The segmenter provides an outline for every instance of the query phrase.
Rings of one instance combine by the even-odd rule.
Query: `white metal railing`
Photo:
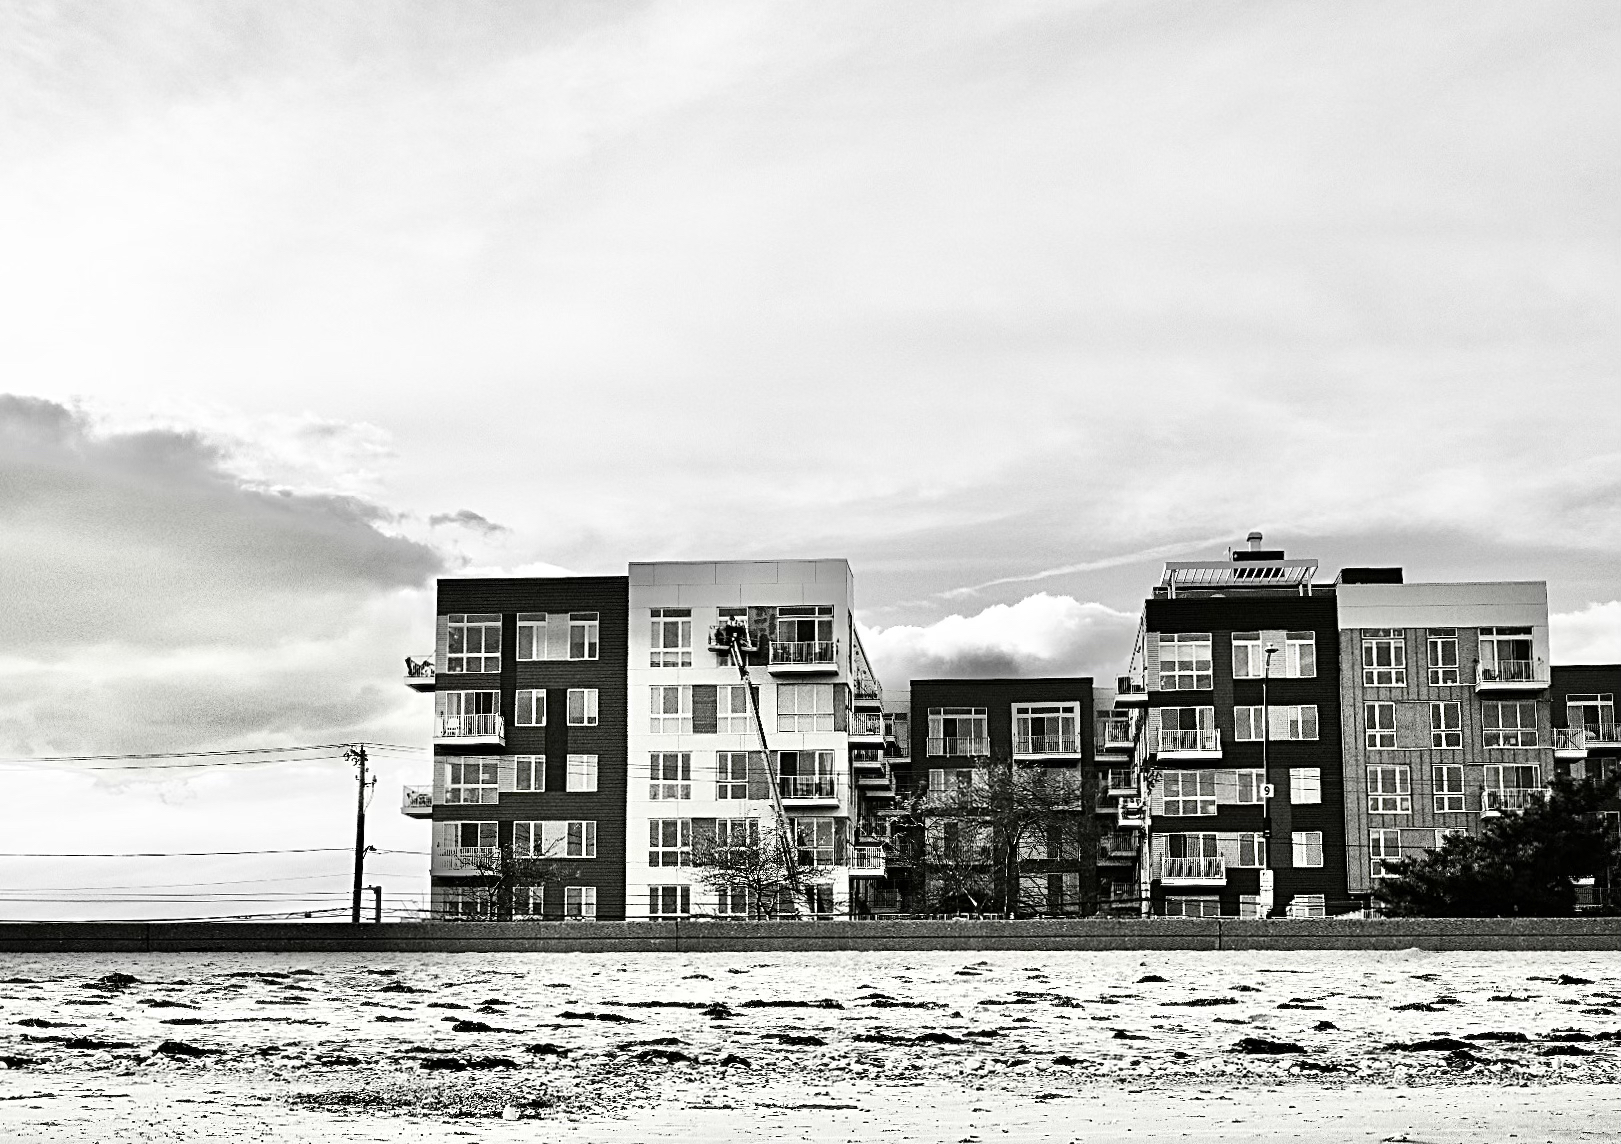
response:
[[[1549,681],[1542,659],[1527,660],[1510,659],[1491,662],[1483,660],[1477,663],[1477,685],[1496,684],[1545,684]]]
[[[849,727],[849,734],[853,736],[870,737],[883,737],[883,722],[881,712],[851,712]]]
[[[1098,749],[1103,750],[1113,748],[1129,748],[1134,744],[1130,720],[1125,718],[1110,718],[1097,720],[1095,743]]]
[[[433,788],[421,786],[405,786],[402,790],[402,811],[423,810],[431,811],[433,804]]]
[[[478,737],[504,739],[504,718],[498,714],[478,714],[476,715],[444,716],[440,717],[438,738],[445,739]]]
[[[498,868],[500,861],[500,851],[498,847],[443,847],[435,849],[433,867],[438,870],[478,871],[483,870],[493,871]]]
[[[1581,727],[1569,728],[1557,728],[1553,728],[1554,744],[1555,751],[1585,751],[1587,746],[1588,738],[1586,729]]]
[[[1199,752],[1203,753],[1220,752],[1220,733],[1218,729],[1175,730],[1161,728],[1159,735],[1159,754]]]
[[[882,846],[855,846],[850,849],[849,865],[851,869],[882,870],[885,866],[885,856]]]
[[[1611,723],[1585,724],[1582,729],[1587,746],[1599,744],[1610,745],[1621,744],[1621,724]]]
[[[1070,755],[1078,753],[1078,738],[1073,732],[1043,735],[1024,734],[1015,736],[1015,753],[1023,755]]]
[[[1498,813],[1523,810],[1545,796],[1547,790],[1540,788],[1517,788],[1487,789],[1482,791],[1482,813]]]
[[[1146,695],[1145,677],[1132,675],[1116,676],[1116,690],[1117,696]]]
[[[770,644],[770,664],[834,664],[837,660],[838,641],[784,641],[772,640]]]
[[[1225,881],[1225,861],[1221,856],[1211,857],[1181,858],[1164,858],[1161,864],[1161,882],[1214,882]]]
[[[780,797],[784,799],[832,799],[837,797],[837,784],[834,776],[781,776],[778,780]]]
[[[939,757],[962,757],[983,756],[989,754],[989,741],[987,737],[962,737],[930,737],[927,742],[928,755]]]

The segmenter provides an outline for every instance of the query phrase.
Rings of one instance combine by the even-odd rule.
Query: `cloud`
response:
[[[997,604],[971,616],[951,615],[928,625],[862,628],[862,642],[881,681],[893,688],[905,688],[911,679],[992,676],[1088,675],[1110,682],[1127,661],[1138,622],[1136,614],[1117,611],[1102,604],[1078,601],[1072,597],[1037,593],[1011,605]]]
[[[1592,603],[1578,612],[1555,613],[1550,616],[1550,637],[1553,662],[1568,664],[1621,664],[1621,601]]]
[[[463,527],[488,535],[511,532],[506,526],[491,521],[471,510],[463,509],[452,513],[432,514],[428,519],[429,527],[454,526]]]

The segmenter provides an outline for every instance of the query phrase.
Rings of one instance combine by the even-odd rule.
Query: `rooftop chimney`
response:
[[[1262,549],[1263,535],[1260,531],[1251,531],[1246,537],[1250,551],[1258,551]]]

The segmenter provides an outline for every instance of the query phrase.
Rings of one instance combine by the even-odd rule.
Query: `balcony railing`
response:
[[[1132,836],[1124,834],[1111,834],[1103,837],[1099,843],[1099,851],[1100,857],[1113,859],[1134,858],[1137,853],[1137,844]]]
[[[1555,728],[1553,730],[1554,742],[1554,750],[1558,753],[1567,753],[1581,755],[1585,755],[1588,741],[1586,728]]]
[[[1147,823],[1147,807],[1144,799],[1137,796],[1121,797],[1115,807],[1117,826],[1143,828]]]
[[[1477,687],[1508,689],[1514,688],[1527,689],[1548,686],[1549,679],[1545,664],[1541,659],[1529,660],[1509,659],[1492,662],[1480,661],[1477,665]]]
[[[1099,751],[1129,749],[1133,746],[1131,720],[1122,718],[1116,719],[1097,720],[1095,742]]]
[[[1195,858],[1164,858],[1161,863],[1160,880],[1167,884],[1208,884],[1225,882],[1225,863],[1222,857],[1199,857]]]
[[[433,805],[433,787],[407,786],[402,789],[402,800],[401,809],[403,814],[415,817],[431,817]]]
[[[1219,729],[1203,729],[1181,730],[1161,729],[1159,736],[1159,751],[1160,755],[1173,754],[1220,754],[1221,744]]]
[[[849,867],[853,870],[883,871],[886,865],[884,849],[880,846],[853,846],[849,853]]]
[[[1116,702],[1123,702],[1136,704],[1146,702],[1147,697],[1145,680],[1142,676],[1130,675],[1124,675],[1116,678]]]
[[[928,755],[939,757],[964,757],[985,756],[989,755],[989,742],[987,737],[930,737],[928,741]]]
[[[1586,744],[1590,746],[1608,746],[1621,744],[1621,724],[1612,723],[1585,724],[1582,729]]]
[[[858,701],[875,702],[882,702],[882,690],[879,684],[874,681],[859,678],[854,684],[853,689],[854,698]]]
[[[853,737],[870,738],[883,738],[883,722],[881,713],[856,711],[851,713],[849,727],[849,735]]]
[[[498,714],[480,714],[476,715],[442,716],[439,722],[437,738],[441,740],[470,739],[491,740],[504,743],[504,718]]]
[[[837,666],[838,641],[785,641],[771,640],[769,665],[808,666]]]
[[[837,783],[833,776],[790,776],[780,776],[778,780],[780,797],[785,800],[796,799],[835,800],[837,796]]]
[[[1073,732],[1043,735],[1016,735],[1015,740],[1015,754],[1024,755],[1073,755],[1078,753],[1078,738]]]
[[[1505,788],[1501,789],[1487,789],[1482,792],[1482,814],[1499,814],[1504,812],[1521,811],[1542,799],[1546,793],[1545,788]]]
[[[434,849],[431,864],[431,872],[436,874],[445,873],[491,873],[497,870],[501,860],[499,847],[448,847]]]

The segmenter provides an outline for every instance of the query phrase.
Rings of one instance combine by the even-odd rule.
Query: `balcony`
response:
[[[1080,755],[1079,737],[1072,732],[1066,733],[1039,735],[1015,735],[1014,754],[1021,757],[1074,757]]]
[[[887,774],[888,765],[881,748],[872,748],[851,748],[850,753],[850,759],[852,767],[858,775],[865,771],[880,774]]]
[[[836,805],[838,801],[838,787],[834,776],[789,776],[779,776],[778,783],[780,799],[785,803],[823,803]]]
[[[1222,755],[1220,732],[1216,729],[1176,730],[1162,729],[1159,734],[1157,755],[1163,760],[1221,759]]]
[[[1519,812],[1546,796],[1546,788],[1517,788],[1487,789],[1482,791],[1481,817],[1496,817],[1505,812]]]
[[[1109,718],[1096,720],[1095,748],[1098,754],[1113,754],[1128,753],[1134,748],[1134,737],[1132,731],[1132,721],[1128,718]]]
[[[1117,833],[1104,836],[1099,842],[1098,859],[1099,863],[1116,864],[1134,862],[1137,856],[1138,848],[1135,839],[1128,834]]]
[[[932,757],[980,757],[989,755],[989,741],[987,737],[948,737],[938,738],[930,737],[927,742],[928,755]]]
[[[446,875],[475,875],[496,873],[500,862],[500,851],[498,847],[451,847],[433,849],[430,865],[430,874],[435,876]]]
[[[405,686],[419,692],[431,692],[435,689],[436,669],[434,658],[430,656],[416,661],[410,657],[405,657]]]
[[[1621,725],[1613,723],[1586,724],[1583,729],[1585,744],[1588,748],[1613,748],[1621,746]]]
[[[1587,732],[1585,728],[1557,728],[1553,729],[1555,757],[1563,759],[1585,759],[1587,755]]]
[[[876,681],[864,679],[858,679],[853,686],[853,698],[857,707],[882,708],[882,688]]]
[[[497,714],[480,714],[476,715],[444,716],[439,719],[434,740],[435,744],[453,744],[505,746],[504,718]]]
[[[431,818],[433,805],[433,787],[407,786],[402,789],[402,813],[408,817],[421,818]]]
[[[880,878],[886,875],[886,860],[883,848],[879,846],[855,846],[849,850],[849,873],[851,877],[869,877]]]
[[[768,670],[774,674],[836,674],[839,670],[837,641],[784,641],[772,640],[769,647]]]
[[[1146,681],[1142,677],[1130,675],[1116,677],[1116,696],[1115,701],[1117,705],[1123,704],[1138,705],[1147,703]]]
[[[1147,823],[1147,804],[1140,796],[1121,797],[1115,807],[1117,827],[1143,829]]]
[[[856,710],[850,714],[848,734],[852,742],[860,741],[881,748],[884,742],[883,718],[881,712]]]
[[[1164,886],[1223,885],[1226,880],[1224,859],[1220,857],[1200,857],[1196,858],[1166,858],[1161,861],[1160,880]]]
[[[1549,687],[1549,676],[1544,660],[1499,660],[1493,663],[1477,662],[1476,692],[1537,690]]]

